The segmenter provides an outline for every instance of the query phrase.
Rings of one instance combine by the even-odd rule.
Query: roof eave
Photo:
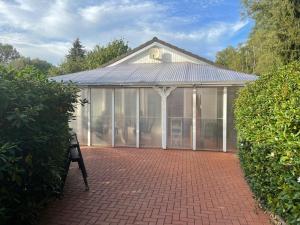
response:
[[[191,86],[189,87],[198,86],[243,86],[250,82],[252,82],[255,80],[250,80],[248,81],[220,81],[192,82],[131,82],[125,83],[121,82],[109,83],[96,83],[82,82],[62,81],[60,82],[67,83],[73,83],[78,86],[92,86],[113,87],[143,87],[164,86]]]

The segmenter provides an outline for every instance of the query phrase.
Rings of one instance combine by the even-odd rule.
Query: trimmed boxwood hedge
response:
[[[264,207],[280,216],[289,224],[300,224],[300,62],[295,62],[261,76],[258,80],[248,85],[241,90],[235,104],[235,115],[239,141],[239,154],[242,167],[244,169],[245,175],[254,193]]]
[[[35,222],[37,214],[42,206],[53,196],[59,194],[61,188],[62,176],[64,172],[63,166],[66,159],[66,151],[68,147],[69,130],[68,123],[74,110],[73,106],[77,101],[77,93],[78,89],[72,85],[65,85],[50,81],[36,70],[32,68],[27,68],[21,71],[8,71],[5,67],[0,67],[0,183],[0,224],[31,224]]]

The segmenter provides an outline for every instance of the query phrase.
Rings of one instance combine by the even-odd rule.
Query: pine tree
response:
[[[80,38],[76,38],[65,59],[63,63],[57,69],[50,71],[55,74],[56,73],[57,75],[64,74],[72,73],[82,71],[86,69],[87,69],[86,64],[86,52],[83,45],[81,43],[79,39]]]
[[[74,61],[78,60],[79,58],[79,60],[85,58],[86,52],[84,49],[84,47],[81,43],[79,39],[80,38],[76,38],[71,49],[69,50],[69,54],[67,55],[67,59]]]

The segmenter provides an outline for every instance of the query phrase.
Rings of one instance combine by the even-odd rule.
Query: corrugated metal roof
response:
[[[252,75],[224,69],[209,65],[205,65],[190,63],[164,63],[152,64],[120,64],[115,66],[102,68],[65,75],[49,78],[59,82],[69,82],[71,81],[79,85],[99,85],[103,86],[120,85],[139,85],[143,86],[154,85],[175,85],[214,84],[243,84],[257,79],[256,75]]]

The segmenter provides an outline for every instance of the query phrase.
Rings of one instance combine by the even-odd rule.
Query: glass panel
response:
[[[227,91],[228,98],[227,99],[227,149],[235,151],[237,148],[237,135],[235,127],[234,116],[234,101],[236,98],[240,87],[229,87]]]
[[[91,91],[91,141],[92,145],[96,145],[111,146],[112,131],[111,126],[112,128],[112,104],[111,106],[112,100],[112,89],[98,88],[92,88]]]
[[[115,142],[116,146],[136,146],[136,94],[137,90],[130,88],[127,89],[123,88],[124,89],[115,89]]]
[[[88,105],[90,103],[88,103],[83,106],[79,103],[78,103],[75,110],[74,115],[75,118],[69,122],[69,125],[77,135],[79,143],[82,145],[87,145],[87,140],[88,120],[88,109],[87,111]],[[88,99],[88,89],[86,88],[81,90],[79,94],[79,99]]]
[[[192,92],[192,88],[178,88],[171,92],[171,93],[167,99],[167,113],[168,121],[167,139],[168,147],[173,148],[192,148]]]
[[[145,147],[161,147],[161,97],[156,91],[151,88],[141,88],[140,91],[140,146]]]
[[[196,114],[196,129],[197,141],[196,145],[197,149],[210,150],[222,150],[223,125],[223,87],[221,88],[201,88],[197,89]]]

